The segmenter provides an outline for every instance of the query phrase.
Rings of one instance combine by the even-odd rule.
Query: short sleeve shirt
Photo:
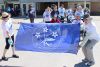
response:
[[[10,34],[11,37],[14,33],[13,32],[13,20],[11,18],[7,21],[3,21],[1,26],[2,26],[3,33],[5,38],[7,38],[8,37],[7,32]]]

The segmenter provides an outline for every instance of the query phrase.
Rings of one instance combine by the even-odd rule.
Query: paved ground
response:
[[[83,65],[85,64],[83,63],[81,63],[81,59],[85,58],[84,57],[80,49],[80,51],[79,51],[77,55],[66,53],[43,53],[37,52],[21,51],[16,51],[16,53],[21,57],[18,59],[11,58],[12,53],[11,50],[11,48],[7,53],[7,57],[9,57],[9,60],[7,61],[0,61],[0,67],[88,67]],[[91,67],[99,67],[100,65],[100,43],[99,43],[95,46],[94,51],[94,55],[96,63],[94,66]],[[2,56],[3,50],[5,45],[4,40],[2,34],[1,27],[0,29],[0,59]],[[97,28],[99,33],[100,33],[100,17],[98,16],[92,16],[93,18],[93,22],[96,23]],[[14,19],[17,21],[29,22],[29,19],[21,18],[22,19],[16,18]],[[17,30],[16,29],[18,29],[19,25],[15,24],[14,27],[15,25],[14,29],[15,28],[15,31],[14,31],[16,35]],[[36,20],[35,18],[35,22],[42,22],[42,19],[41,18],[37,18]],[[0,23],[1,25],[1,21],[0,19]]]

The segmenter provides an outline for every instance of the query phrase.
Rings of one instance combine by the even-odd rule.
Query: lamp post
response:
[[[58,9],[60,6],[60,0],[58,0]]]

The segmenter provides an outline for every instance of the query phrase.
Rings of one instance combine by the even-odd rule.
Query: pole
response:
[[[86,0],[84,2],[84,8],[86,8]]]
[[[58,0],[58,9],[60,6],[60,0]]]

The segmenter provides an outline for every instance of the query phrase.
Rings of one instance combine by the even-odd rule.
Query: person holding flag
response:
[[[12,57],[14,58],[18,58],[20,57],[15,54],[14,43],[14,39],[13,26],[13,22],[14,22],[11,18],[10,14],[6,12],[3,12],[2,14],[2,18],[3,22],[2,20],[2,26],[1,24],[3,32],[5,39],[6,44],[5,47],[2,58],[2,60],[7,61],[8,59],[8,58],[4,56],[6,55],[8,48],[9,50],[10,45],[12,48],[12,53],[13,51]],[[15,23],[16,23],[16,22],[15,21]]]
[[[95,61],[93,55],[93,48],[97,43],[100,39],[100,37],[97,32],[95,24],[92,22],[91,23],[92,17],[91,19],[89,14],[85,14],[87,15],[84,15],[83,20],[84,18],[85,27],[86,35],[83,41],[78,47],[79,50],[82,46],[82,50],[85,57],[82,61],[85,62],[85,65],[90,66],[94,65],[95,63]]]

